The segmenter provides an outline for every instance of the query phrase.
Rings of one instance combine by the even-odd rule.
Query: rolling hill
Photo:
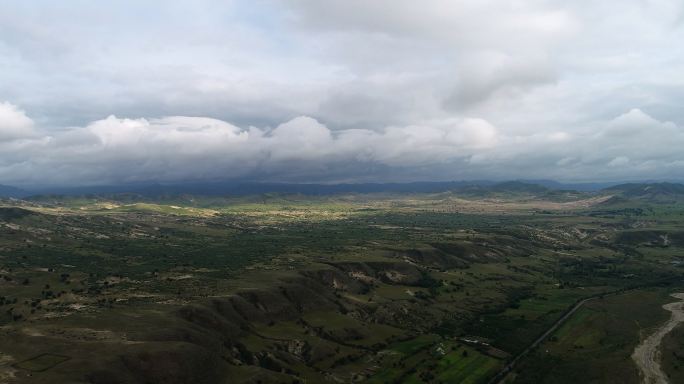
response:
[[[618,185],[604,189],[603,192],[611,193],[626,199],[632,199],[645,200],[659,202],[676,201],[684,199],[684,184],[672,183],[662,182],[664,183],[634,183]]]

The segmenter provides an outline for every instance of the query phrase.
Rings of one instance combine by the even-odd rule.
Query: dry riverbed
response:
[[[661,358],[660,347],[661,342],[664,336],[675,328],[679,323],[684,322],[684,293],[677,293],[670,295],[681,301],[666,304],[662,307],[673,314],[671,318],[640,344],[636,347],[632,357],[636,363],[641,373],[644,384],[668,384],[669,380],[660,365]]]

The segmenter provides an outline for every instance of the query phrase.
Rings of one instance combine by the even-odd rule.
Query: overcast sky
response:
[[[565,181],[684,180],[684,0],[394,0],[74,1],[0,0],[0,184],[27,186],[240,179],[299,182],[334,182],[541,178]]]

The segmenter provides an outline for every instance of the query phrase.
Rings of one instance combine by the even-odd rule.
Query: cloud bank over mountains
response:
[[[0,2],[0,184],[92,184],[149,181],[211,180],[236,178],[270,181],[327,182],[539,178],[580,181],[684,178],[684,109],[680,108],[684,95],[684,5],[680,0],[573,1],[547,0],[502,1],[394,0],[125,1],[113,2]]]
[[[674,178],[683,167],[684,130],[671,122],[660,122],[636,108],[609,121],[596,124],[581,134],[559,131],[510,136],[483,119],[474,118],[435,120],[408,126],[389,126],[380,130],[354,129],[332,130],[314,118],[300,116],[273,127],[240,127],[218,119],[180,116],[129,119],[112,116],[82,126],[53,131],[39,129],[23,110],[4,102],[0,107],[0,152],[0,179],[19,185],[52,185],[126,183],[150,181],[219,180],[242,178],[275,181],[375,181],[385,179],[403,181],[421,177],[430,180],[446,180],[476,178],[485,175],[494,178],[553,177],[564,175],[567,180],[580,179],[588,173],[600,179],[641,177]]]

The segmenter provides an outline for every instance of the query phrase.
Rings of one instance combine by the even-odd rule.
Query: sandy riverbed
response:
[[[671,318],[640,344],[635,349],[632,356],[642,374],[642,382],[645,384],[666,384],[670,383],[660,365],[661,358],[660,347],[661,342],[664,336],[675,328],[679,323],[684,322],[684,293],[677,293],[670,295],[682,301],[665,304],[663,308],[672,313]]]

